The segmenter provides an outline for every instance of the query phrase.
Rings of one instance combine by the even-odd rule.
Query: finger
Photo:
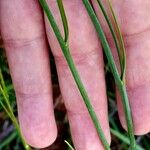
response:
[[[150,12],[150,1],[148,0],[143,1],[141,0],[138,1],[134,0],[130,0],[125,1],[112,1],[121,27],[125,43],[126,52],[127,58],[127,64],[126,81],[129,99],[132,111],[134,126],[135,134],[139,135],[147,133],[150,131],[150,106],[149,108],[150,102],[150,53],[149,48],[150,50],[150,44],[149,40],[150,36],[150,29],[149,31],[150,24],[150,20],[148,15]],[[121,97],[117,93],[117,97],[119,112],[119,116],[122,124],[125,129],[126,127],[125,118],[124,116],[123,109],[121,101]],[[108,39],[110,39],[110,33],[104,22],[105,21],[101,21],[107,35]],[[100,20],[102,20],[102,16],[99,11],[98,8],[95,3],[94,5]],[[115,57],[117,56],[116,51],[113,44],[112,45],[112,41],[110,41],[112,50],[115,54],[114,53]]]
[[[110,135],[108,122],[107,103],[104,74],[103,61],[102,51],[96,34],[94,28],[86,11],[81,1],[72,1],[66,0],[63,1],[67,16],[69,25],[69,43],[71,52],[77,68],[90,97],[92,105],[93,105],[99,120],[101,123],[102,128],[109,143],[110,143]],[[103,149],[93,124],[85,106],[74,81],[60,48],[47,20],[46,24],[48,37],[51,48],[55,58],[61,90],[65,104],[67,109],[70,126],[73,139],[76,149],[81,150],[85,149],[88,150]],[[48,0],[49,5],[55,17],[58,24],[62,32],[63,30],[61,20],[56,2],[51,2],[53,1]]]
[[[37,1],[31,0],[0,0],[0,24],[7,55],[13,82],[17,98],[18,109],[20,126],[21,126],[21,130],[28,144],[32,145],[34,147],[40,148],[45,147],[52,143],[55,140],[57,131],[56,129],[56,125],[54,120],[54,116],[52,100],[52,95],[49,64],[48,51],[46,44],[44,29],[42,14],[39,5]]]

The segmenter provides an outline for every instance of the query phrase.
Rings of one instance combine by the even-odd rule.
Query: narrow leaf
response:
[[[124,66],[121,53],[121,49],[120,45],[117,35],[118,34],[114,31],[116,31],[114,28],[110,18],[107,13],[105,8],[101,0],[97,0],[99,6],[101,10],[108,25],[112,35],[113,39],[114,40],[118,55],[120,64],[121,74],[121,76],[120,74],[121,77],[124,72]]]
[[[68,146],[70,150],[75,150],[68,141],[65,140],[65,142]]]
[[[65,38],[64,36],[64,41],[67,43],[68,42],[69,32],[67,19],[64,8],[62,0],[57,0],[57,2],[61,16],[61,18],[63,23]]]
[[[113,19],[114,25],[114,27],[116,31],[119,43],[120,51],[119,50],[119,55],[121,62],[121,67],[122,69],[121,78],[124,82],[125,80],[126,65],[126,56],[124,43],[122,33],[118,22],[117,19],[115,12],[112,5],[111,0],[107,0]]]
[[[130,145],[130,140],[127,138],[129,137],[127,137],[119,132],[120,131],[115,130],[111,128],[110,130],[112,134],[122,141],[123,142],[129,145]],[[144,148],[140,147],[142,146],[136,145],[136,150],[144,150]]]

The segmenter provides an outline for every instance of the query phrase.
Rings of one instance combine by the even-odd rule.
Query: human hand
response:
[[[57,131],[54,116],[52,101],[51,81],[48,50],[45,31],[46,31],[49,43],[55,58],[61,91],[67,110],[71,131],[74,143],[77,150],[93,150],[102,149],[102,146],[100,142],[95,129],[73,79],[70,72],[57,41],[46,18],[44,20],[38,1],[30,0],[0,0],[0,27],[5,46],[14,86],[16,92],[20,125],[24,136],[27,142],[34,147],[40,148],[45,147],[52,143],[56,139]],[[150,131],[150,106],[149,108],[150,102],[150,50],[149,52],[150,44],[149,39],[150,33],[149,29],[150,23],[149,15],[150,11],[150,1],[148,0],[142,1],[129,0],[123,1],[114,2],[114,6],[118,16],[125,42],[127,57],[127,73],[126,77],[128,93],[132,111],[135,130],[135,134],[141,135]],[[69,41],[71,52],[84,84],[92,101],[91,102],[94,107],[108,141],[110,141],[110,134],[108,122],[107,103],[102,51],[97,35],[88,15],[81,1],[79,0],[74,1],[64,0],[64,4],[69,24],[69,32],[70,34]],[[55,0],[47,0],[52,11],[63,32],[61,21]],[[124,128],[125,126],[125,121],[119,95],[118,98],[118,105],[120,120]],[[116,56],[114,48],[106,25],[99,14],[99,18],[103,26],[110,43],[115,56]],[[94,4],[96,11],[101,14],[95,4]],[[46,27],[44,27],[44,22],[46,23]]]

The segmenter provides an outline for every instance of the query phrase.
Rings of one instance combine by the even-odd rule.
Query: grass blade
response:
[[[115,78],[116,83],[119,84],[120,84],[120,76],[116,66],[115,62],[113,58],[113,56],[111,52],[111,50],[108,44],[106,37],[100,24],[91,5],[89,1],[90,0],[82,0],[92,21],[94,25],[99,37],[101,41],[102,46],[104,49],[104,51],[109,61],[108,62],[111,70]]]
[[[7,90],[4,80],[1,69],[0,70],[0,82],[2,86],[2,89],[3,87],[5,94],[6,92],[6,97],[9,97],[8,93],[7,95]]]
[[[62,1],[63,0],[57,0],[57,2],[61,16],[63,24],[65,37],[64,40],[67,44],[69,36],[69,31],[68,26],[67,19],[64,8]]]
[[[125,81],[125,77],[126,67],[126,56],[124,43],[123,38],[119,24],[117,20],[117,18],[111,2],[111,0],[107,0],[109,6],[113,19],[114,23],[114,27],[116,30],[117,35],[120,47],[120,53],[119,53],[121,61],[122,71],[121,78],[124,82]]]
[[[128,137],[125,136],[116,130],[115,130],[111,128],[112,129],[110,129],[112,134],[125,143],[129,145],[130,145],[130,139],[129,141]],[[136,150],[144,150],[144,148],[140,147],[142,146],[136,145]]]
[[[113,39],[114,40],[118,55],[119,59],[121,72],[121,77],[124,71],[124,66],[122,62],[123,62],[122,59],[121,51],[119,43],[118,38],[112,24],[108,15],[107,14],[107,13],[104,7],[102,2],[100,1],[102,0],[97,0],[97,2],[101,10],[108,25],[112,35]]]
[[[70,150],[75,150],[68,141],[65,140],[65,142],[68,146]]]

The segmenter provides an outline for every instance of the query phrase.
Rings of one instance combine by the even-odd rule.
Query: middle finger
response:
[[[73,1],[68,0],[64,0],[64,5],[66,12],[68,20],[69,26],[69,43],[71,52],[77,68],[90,98],[99,120],[101,124],[108,141],[110,142],[110,135],[108,122],[107,107],[107,101],[105,87],[105,80],[103,67],[103,60],[102,51],[97,35],[88,15],[82,3],[83,2],[79,0]],[[62,94],[67,110],[72,135],[73,139],[76,149],[81,150],[85,149],[88,150],[103,149],[91,119],[81,97],[72,76],[70,71],[63,56],[59,45],[53,33],[46,18],[46,23],[47,33],[50,45],[55,58],[58,74],[60,86]],[[52,11],[62,32],[63,29],[60,16],[56,2],[48,0],[47,1]]]

